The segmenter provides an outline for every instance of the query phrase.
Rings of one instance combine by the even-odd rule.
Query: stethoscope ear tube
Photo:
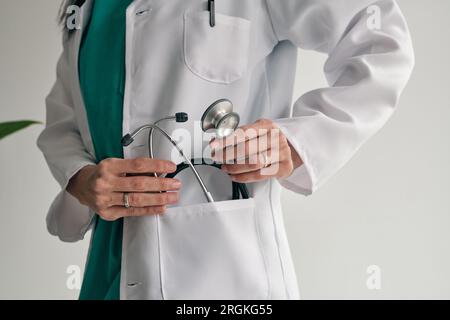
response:
[[[247,186],[244,184],[232,181],[232,200],[247,199],[249,198],[249,194]],[[221,170],[221,164],[215,163],[208,163],[203,159],[192,159],[191,162],[194,166],[200,166],[198,165],[209,166],[214,167]],[[165,175],[166,178],[173,178],[177,176],[180,172],[189,167],[189,163],[183,162],[178,164],[175,172],[171,173]]]

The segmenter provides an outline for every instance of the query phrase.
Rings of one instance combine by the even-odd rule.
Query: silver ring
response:
[[[123,204],[125,208],[130,208],[129,199],[129,194],[128,192],[124,192],[123,197]]]

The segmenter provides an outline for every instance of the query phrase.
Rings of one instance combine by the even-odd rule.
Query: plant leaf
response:
[[[16,121],[6,122],[0,123],[0,140],[9,135],[15,132],[34,124],[40,124],[42,123],[38,121],[28,120],[24,120],[20,121]]]

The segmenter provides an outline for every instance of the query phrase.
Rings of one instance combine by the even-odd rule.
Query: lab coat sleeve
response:
[[[289,178],[279,180],[282,185],[292,191],[308,195],[316,190],[345,164],[365,141],[384,125],[393,112],[400,95],[410,76],[414,63],[414,56],[410,36],[404,17],[395,1],[387,0],[378,1],[370,0],[267,0],[267,5],[274,32],[279,41],[288,40],[299,48],[321,52],[328,55],[324,70],[329,86],[306,93],[295,102],[291,118],[274,120],[304,162]]]
[[[70,194],[66,190],[70,178],[78,172],[84,166],[96,163],[83,144],[77,124],[69,85],[70,73],[68,52],[66,45],[68,36],[64,34],[64,49],[58,61],[56,81],[46,99],[46,126],[37,139],[37,145],[43,153],[51,172],[61,187],[61,191],[56,197],[50,207],[47,217],[47,227],[50,233],[57,236],[64,241],[72,242],[82,239],[92,220],[93,214],[88,207],[82,205]]]

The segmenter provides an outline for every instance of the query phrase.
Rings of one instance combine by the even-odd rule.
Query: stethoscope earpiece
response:
[[[188,114],[183,112],[180,112],[175,114],[175,118],[176,122],[180,123],[187,122],[188,120]]]

